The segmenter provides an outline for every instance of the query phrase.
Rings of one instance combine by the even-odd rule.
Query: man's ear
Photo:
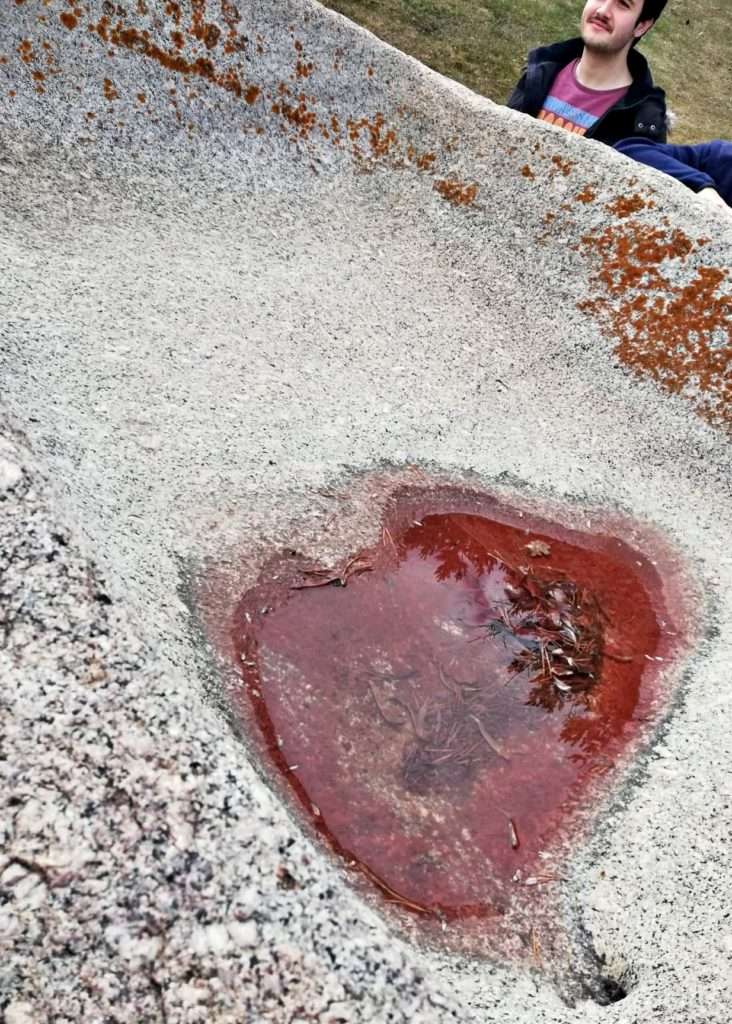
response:
[[[638,23],[634,30],[634,35],[636,39],[640,39],[651,28],[655,21],[655,19],[648,19]]]

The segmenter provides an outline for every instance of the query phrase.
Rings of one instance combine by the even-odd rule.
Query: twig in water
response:
[[[500,757],[509,763],[510,759],[503,748],[500,745],[486,730],[478,717],[472,714],[468,716],[476,724],[481,735],[490,748]]]

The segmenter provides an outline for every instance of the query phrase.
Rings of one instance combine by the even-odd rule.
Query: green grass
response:
[[[437,70],[502,104],[520,75],[528,49],[577,35],[583,0],[326,0],[325,5],[361,24],[381,38]],[[672,141],[695,142],[713,138],[732,138],[732,5],[729,0],[672,0],[640,49],[650,62],[655,81],[665,89],[669,106],[680,116]]]

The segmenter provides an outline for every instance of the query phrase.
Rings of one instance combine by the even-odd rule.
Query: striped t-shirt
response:
[[[538,115],[538,118],[583,136],[607,110],[625,96],[629,87],[623,87],[610,90],[596,90],[585,87],[576,78],[578,58],[558,73]]]

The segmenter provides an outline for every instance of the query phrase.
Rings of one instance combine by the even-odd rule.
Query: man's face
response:
[[[643,0],[588,0],[584,8],[581,21],[581,35],[586,48],[600,53],[615,54],[630,46],[634,38],[639,37],[653,24],[652,20],[637,22],[643,6]]]

